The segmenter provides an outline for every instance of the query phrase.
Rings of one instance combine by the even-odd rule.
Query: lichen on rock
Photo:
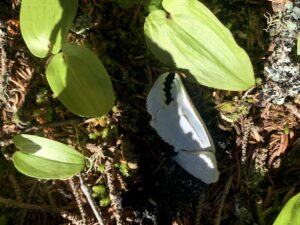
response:
[[[284,103],[287,97],[296,97],[300,91],[300,70],[299,64],[293,58],[297,36],[300,29],[300,24],[299,20],[300,16],[300,1],[296,0],[294,3],[290,2],[286,3],[284,11],[277,12],[272,15],[266,14],[268,26],[266,30],[270,34],[271,43],[269,49],[270,54],[267,59],[264,68],[264,73],[266,81],[262,88],[263,104],[264,105],[269,102],[280,105]]]

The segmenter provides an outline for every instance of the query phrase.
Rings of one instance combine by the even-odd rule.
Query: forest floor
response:
[[[69,144],[90,158],[93,165],[81,175],[92,190],[92,195],[100,208],[105,224],[152,225],[187,225],[252,224],[271,225],[286,201],[300,190],[299,120],[300,116],[299,106],[300,102],[298,95],[285,97],[283,104],[276,104],[276,99],[268,95],[276,85],[266,74],[264,68],[273,63],[271,54],[278,49],[276,39],[281,35],[279,31],[271,37],[270,31],[285,15],[282,11],[283,1],[272,2],[265,0],[207,0],[203,2],[232,32],[236,40],[248,53],[253,64],[257,83],[256,87],[242,93],[216,90],[185,82],[189,94],[211,133],[217,149],[216,154],[220,176],[218,183],[207,185],[187,173],[170,158],[174,154],[171,146],[163,142],[149,124],[150,118],[146,108],[147,95],[156,78],[169,69],[150,54],[145,45],[143,27],[146,13],[139,4],[125,9],[112,0],[80,0],[76,19],[68,38],[68,42],[85,43],[101,59],[111,77],[116,97],[115,105],[109,115],[98,118],[80,118],[71,113],[54,97],[45,77],[45,61],[34,58],[25,45],[20,33],[19,20],[20,0],[2,0],[0,4],[0,134],[0,225],[36,224],[40,225],[75,224],[98,224],[96,219],[80,188],[80,179],[76,176],[69,180],[39,180],[24,176],[15,169],[11,159],[15,149],[11,138],[18,133],[34,134]],[[296,53],[292,51],[293,64],[297,65]],[[280,89],[294,84],[280,85]],[[295,38],[289,41],[295,45]]]

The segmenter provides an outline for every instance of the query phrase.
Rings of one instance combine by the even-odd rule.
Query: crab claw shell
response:
[[[184,169],[189,173],[202,181],[207,184],[209,184],[217,182],[219,178],[219,172],[217,168],[217,164],[214,152],[204,151],[193,152],[187,151],[179,151],[177,155],[173,157],[173,161],[174,160]]]
[[[166,78],[169,73],[164,73],[158,77],[151,89],[147,97],[147,110],[150,115],[156,115],[157,112],[163,108],[167,107],[166,102],[165,104],[166,100],[167,100],[163,89],[164,89],[164,83],[166,80]]]
[[[189,127],[187,133],[190,133],[190,128],[193,132],[191,133],[193,140],[200,144],[199,148],[182,148],[180,149],[195,151],[195,149],[208,149],[211,151],[215,152],[215,147],[209,132],[206,126],[199,113],[193,104],[189,96],[186,91],[179,75],[176,73],[174,78],[174,82],[173,82],[171,91],[174,102],[177,105],[179,114],[182,115],[180,123],[187,123],[187,125],[182,127]]]
[[[169,104],[166,104],[166,94],[164,91],[164,84],[169,73],[164,73],[157,79],[149,93],[147,99],[147,108],[152,117],[151,125],[157,132],[164,141],[173,146],[175,151],[178,151],[182,149],[190,151],[205,150],[215,151],[215,147],[211,137],[199,113],[195,108],[186,91],[179,75],[176,73],[172,82],[170,91],[172,100]]]
[[[149,93],[147,99],[147,108],[152,117],[151,125],[157,132],[164,141],[173,146],[178,153],[173,159],[183,168],[192,175],[197,178],[208,184],[216,182],[219,177],[215,155],[214,156],[215,146],[202,118],[195,108],[184,87],[179,75],[175,74],[170,87],[171,100],[167,105],[166,101],[165,84],[170,73],[164,73],[157,79]]]

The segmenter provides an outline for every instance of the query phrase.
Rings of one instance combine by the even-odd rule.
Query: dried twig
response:
[[[278,148],[274,151],[272,153],[268,161],[268,167],[271,168],[273,161],[274,163],[275,158],[279,156],[285,152],[288,146],[289,138],[287,134],[283,133],[282,133],[280,137],[280,143]]]
[[[4,78],[7,72],[7,69],[6,64],[7,66],[6,57],[6,53],[4,48],[5,40],[5,35],[1,28],[2,28],[2,24],[0,21],[0,98],[1,101],[0,104],[1,107],[2,103],[6,102],[5,99],[4,94],[5,90],[4,89]]]
[[[260,225],[265,225],[265,218],[262,208],[263,204],[263,200],[259,197],[258,196],[255,200],[256,204],[256,212],[258,220]]]
[[[111,204],[114,210],[114,215],[116,219],[116,223],[117,225],[121,225],[123,224],[121,220],[121,211],[119,205],[119,203],[116,192],[113,182],[114,180],[112,168],[111,163],[108,159],[105,164],[105,172],[107,180],[107,184],[109,191],[109,195],[111,200]]]
[[[27,128],[24,132],[29,132],[33,130],[37,130],[45,128],[49,128],[62,127],[68,125],[76,124],[77,123],[81,122],[81,119],[79,119],[75,118],[77,119],[72,119],[61,121],[48,123],[39,125],[35,125]]]
[[[4,205],[5,207],[10,208],[16,208],[32,210],[36,210],[45,212],[54,213],[61,215],[62,217],[67,219],[70,218],[76,219],[78,222],[79,218],[78,219],[77,215],[70,213],[64,210],[58,208],[54,208],[49,205],[41,205],[19,202],[15,200],[6,198],[0,196],[0,203]]]
[[[285,105],[287,109],[299,119],[300,119],[300,113],[296,106],[290,103],[286,103]]]
[[[82,203],[82,202],[76,189],[75,186],[75,185],[72,177],[70,180],[69,178],[69,183],[73,193],[75,197],[75,199],[77,203],[79,209],[83,222],[84,225],[88,224],[86,222],[86,215],[83,208]]]
[[[241,159],[242,165],[245,165],[247,156],[247,151],[248,141],[251,129],[252,129],[253,125],[253,123],[251,119],[249,119],[247,123],[244,126],[244,133],[242,141],[242,155]]]
[[[221,223],[221,218],[224,205],[226,198],[229,193],[230,188],[232,184],[233,178],[233,176],[230,176],[224,188],[224,189],[223,193],[221,197],[219,206],[215,220],[215,221],[214,225],[220,225]]]
[[[99,208],[92,197],[92,193],[89,187],[85,184],[83,179],[81,175],[79,175],[80,185],[81,183],[81,189],[87,200],[96,218],[100,225],[104,225],[105,224],[102,218],[101,213]]]
[[[37,190],[40,183],[36,180],[34,180],[34,182],[31,186],[30,192],[25,197],[27,203],[28,203],[32,202],[33,198],[36,193]],[[26,209],[22,209],[21,214],[19,225],[20,223],[20,225],[25,224],[26,218],[27,212],[28,214],[28,209],[24,208]]]
[[[16,196],[17,201],[22,202],[21,191],[21,189],[19,184],[16,179],[14,175],[10,174],[9,174],[8,178],[14,189]]]
[[[122,190],[127,191],[128,191],[127,186],[123,178],[120,173],[116,173],[117,180],[118,180],[122,189]]]
[[[204,205],[205,197],[206,193],[201,193],[199,196],[198,202],[196,208],[195,223],[195,225],[201,225],[201,220],[203,205]]]

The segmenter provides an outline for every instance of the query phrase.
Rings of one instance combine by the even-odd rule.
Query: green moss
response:
[[[110,205],[111,202],[108,196],[107,197],[100,200],[99,203],[101,207],[105,207],[109,205]]]
[[[100,185],[96,185],[92,187],[93,194],[92,192],[92,194],[94,198],[99,199],[99,204],[101,207],[105,207],[109,205],[111,201],[110,200],[107,188],[104,184],[98,184]]]

